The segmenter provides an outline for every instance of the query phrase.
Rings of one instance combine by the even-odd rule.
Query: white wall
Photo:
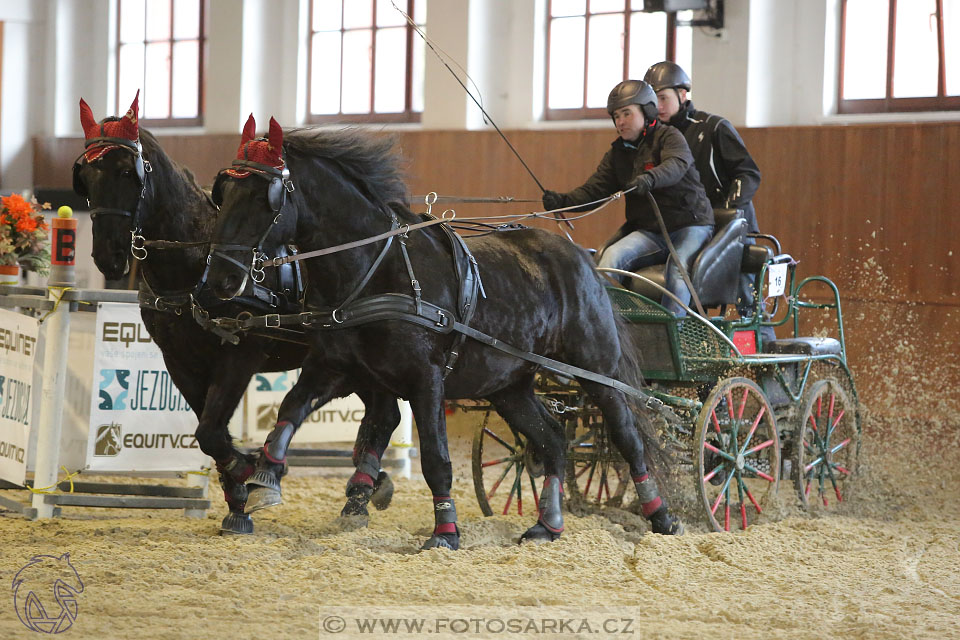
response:
[[[960,112],[837,116],[835,111],[839,0],[726,0],[725,28],[717,38],[711,29],[693,29],[693,98],[700,108],[727,116],[737,126],[801,125],[885,120],[904,121],[960,119]],[[1,188],[21,190],[32,186],[31,137],[80,134],[76,103],[82,95],[98,117],[115,114],[114,18],[117,0],[0,0],[0,21],[4,22],[0,148]],[[209,0],[205,127],[175,133],[237,133],[251,111],[263,132],[271,114],[287,127],[306,121],[306,52],[308,0]],[[427,0],[427,34],[476,80],[486,108],[501,129],[536,127],[607,127],[607,121],[543,122],[545,0]],[[444,66],[428,50],[426,57],[423,118],[421,128],[458,129],[485,127],[482,116]],[[133,96],[121,96],[122,110]]]

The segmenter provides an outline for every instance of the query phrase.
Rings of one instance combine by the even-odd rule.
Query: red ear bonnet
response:
[[[285,167],[282,155],[283,132],[281,127],[272,116],[270,122],[269,136],[257,138],[255,133],[256,125],[253,114],[249,115],[241,134],[241,139],[236,158],[240,160],[245,160],[280,169]],[[237,167],[225,170],[227,174],[233,177],[242,178],[248,176],[250,172]]]
[[[121,118],[98,123],[95,118],[88,104],[81,98],[80,103],[80,122],[87,140],[104,137],[109,138],[120,138],[135,142],[139,141],[138,111],[139,89],[128,111]],[[93,162],[107,152],[119,146],[104,142],[100,144],[94,143],[87,147],[86,158],[88,162]]]

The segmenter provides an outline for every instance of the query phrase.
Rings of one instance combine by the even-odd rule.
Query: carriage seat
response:
[[[764,341],[763,349],[764,353],[787,355],[805,355],[809,356],[824,355],[841,355],[841,346],[839,340],[829,337],[800,337]]]
[[[739,276],[749,255],[750,266],[759,262],[759,266],[751,266],[758,271],[765,261],[768,249],[762,246],[745,244],[747,225],[742,209],[714,208],[715,230],[713,238],[707,243],[695,260],[689,274],[693,285],[704,307],[736,303]],[[662,296],[660,290],[646,282],[631,278],[625,285],[631,290],[658,302]],[[665,286],[665,264],[659,264],[641,269],[635,272],[661,286]],[[755,248],[761,251],[747,252]]]

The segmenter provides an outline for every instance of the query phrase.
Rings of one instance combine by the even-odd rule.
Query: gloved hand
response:
[[[549,190],[545,190],[541,200],[546,211],[562,208],[565,206],[565,200],[563,194]]]
[[[639,196],[642,196],[649,192],[653,187],[654,181],[653,177],[647,173],[642,173],[627,183],[624,190],[628,189],[632,187],[637,187],[633,193]]]

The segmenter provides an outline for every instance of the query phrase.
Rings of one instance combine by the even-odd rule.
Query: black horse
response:
[[[199,418],[196,436],[201,450],[215,460],[229,511],[220,528],[225,533],[251,533],[254,525],[246,512],[259,505],[249,499],[245,482],[253,472],[256,458],[233,447],[227,424],[254,373],[299,368],[307,351],[301,334],[298,342],[246,334],[235,346],[201,326],[192,314],[198,298],[206,308],[197,308],[202,322],[205,313],[235,316],[241,312],[264,313],[300,304],[291,297],[291,282],[281,282],[277,274],[269,274],[252,298],[226,304],[197,286],[206,268],[206,257],[217,208],[189,171],[166,156],[154,136],[136,125],[136,99],[124,118],[109,118],[97,123],[83,99],[79,114],[88,141],[74,168],[74,189],[90,203],[93,222],[93,259],[107,279],[117,279],[128,271],[131,249],[141,259],[141,314],[149,333],[162,352],[170,376]],[[367,501],[372,498],[378,509],[388,506],[393,485],[380,469],[380,459],[400,418],[395,398],[326,370],[334,397],[358,393],[366,406],[354,453],[357,472],[348,484],[344,515],[365,514]],[[267,246],[282,252],[284,244],[270,239]]]
[[[275,433],[280,441],[303,419],[310,398],[327,393],[315,367],[328,367],[376,382],[390,393],[410,400],[419,433],[423,472],[434,498],[435,530],[424,547],[459,547],[455,507],[450,495],[452,475],[445,434],[444,398],[487,399],[514,430],[525,435],[544,464],[546,477],[539,501],[539,518],[522,539],[554,540],[563,530],[561,502],[565,444],[560,426],[533,393],[538,366],[451,330],[455,319],[515,347],[611,377],[631,374],[621,370],[621,340],[610,300],[587,252],[560,236],[536,229],[506,231],[472,239],[465,245],[437,225],[409,232],[407,226],[425,222],[406,208],[406,189],[391,141],[369,137],[353,131],[290,130],[283,145],[278,127],[271,135],[275,157],[268,163],[237,162],[219,175],[213,193],[223,201],[214,233],[208,282],[225,299],[239,294],[251,265],[252,248],[274,228],[284,238],[295,238],[303,255],[386,233],[398,233],[388,238],[309,259],[307,304],[313,312],[299,319],[312,327],[311,346],[300,380],[284,400]],[[616,446],[630,465],[643,509],[656,533],[680,533],[683,526],[668,510],[647,470],[635,420],[622,391],[581,377],[579,382],[602,412]],[[279,490],[279,466],[262,457],[251,482]],[[483,298],[469,296],[470,275],[482,279]]]

